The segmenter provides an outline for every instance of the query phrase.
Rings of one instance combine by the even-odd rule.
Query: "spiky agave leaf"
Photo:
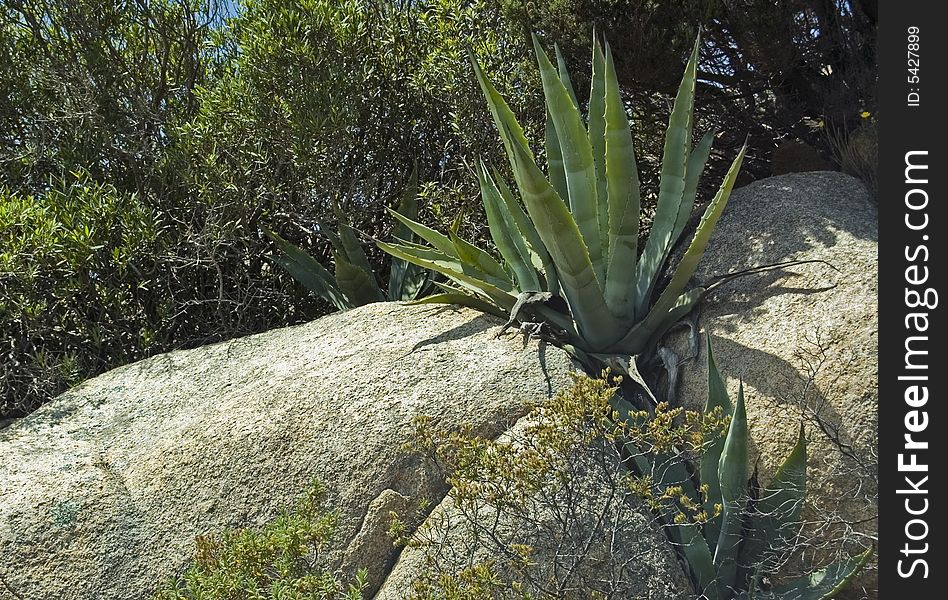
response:
[[[724,507],[718,470],[726,439],[720,437],[705,448],[700,460],[699,472],[702,485],[707,487],[704,505],[705,511],[710,517],[704,527],[704,534],[710,548],[716,548],[722,520],[721,515],[714,517],[718,505]],[[719,410],[722,417],[730,416],[732,412],[731,404],[723,378],[716,364],[709,333],[707,337],[708,376],[708,395],[704,412],[706,418]]]
[[[282,253],[272,259],[285,270],[297,281],[321,298],[331,303],[339,310],[346,310],[354,306],[339,289],[334,277],[312,256],[270,230],[263,229],[264,234],[274,242]]]
[[[428,271],[403,260],[392,257],[390,269],[387,299],[407,301],[418,298],[428,284]],[[413,167],[408,183],[402,193],[396,212],[401,215],[413,221],[417,221],[418,209],[418,179],[417,164]],[[414,235],[405,224],[397,221],[393,233],[394,238],[406,241],[413,241]]]
[[[714,229],[728,201],[747,149],[746,143],[733,162],[715,197],[707,208],[688,248],[673,272],[672,278],[646,316],[629,331],[627,335],[614,346],[614,351],[631,354],[637,354],[643,351],[667,322],[667,314],[681,302],[683,292],[694,274],[708,244]],[[692,299],[692,305],[700,299],[699,295]]]
[[[791,451],[777,470],[772,480],[760,493],[754,509],[750,516],[745,542],[741,552],[740,566],[750,572],[768,573],[774,571],[794,546],[796,537],[802,524],[801,514],[806,492],[806,476],[807,458],[805,432],[801,423],[797,440]]]
[[[630,125],[620,93],[611,50],[607,43],[604,66],[604,154],[607,200],[607,227],[608,263],[606,269],[605,298],[609,310],[629,328],[635,321],[635,300],[634,296],[636,267],[637,263],[640,203],[640,186]]]
[[[549,60],[537,37],[533,36],[534,49],[538,62],[548,109],[553,121],[559,141],[566,177],[568,198],[561,198],[568,202],[571,215],[580,231],[598,281],[603,284],[605,267],[600,229],[599,205],[597,193],[596,171],[589,136],[578,109],[572,100],[556,69]],[[505,121],[504,126],[510,128],[510,124]],[[534,162],[531,155],[529,162]],[[510,129],[515,134],[517,130]]]
[[[747,464],[748,428],[742,383],[719,461],[718,472],[723,506],[720,532],[714,554],[714,567],[716,571],[719,588],[726,598],[731,596],[737,585],[738,557],[742,536],[744,506],[747,499]]]
[[[637,313],[644,314],[669,247],[674,244],[673,235],[686,183],[686,168],[691,139],[691,116],[693,108],[698,54],[700,43],[699,35],[686,67],[685,72],[678,90],[666,132],[660,178],[660,187],[654,220],[645,248],[639,262],[635,294]]]
[[[774,587],[772,590],[764,591],[757,590],[752,593],[746,592],[737,597],[741,600],[828,600],[834,597],[847,586],[862,569],[873,555],[873,549],[869,548],[856,556],[836,562],[825,568],[806,575],[790,583]]]

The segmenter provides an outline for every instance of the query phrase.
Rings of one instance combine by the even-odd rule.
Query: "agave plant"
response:
[[[684,557],[697,590],[706,600],[824,600],[832,597],[847,585],[871,557],[872,549],[790,582],[767,589],[762,586],[765,577],[772,577],[794,547],[802,524],[801,513],[806,492],[807,448],[802,424],[796,443],[767,486],[761,490],[751,489],[747,467],[749,432],[742,384],[739,388],[736,404],[732,406],[722,377],[716,365],[709,337],[708,344],[708,397],[705,409],[706,418],[730,416],[726,434],[705,448],[698,469],[698,485],[678,456],[658,456],[652,458],[632,447],[629,453],[638,471],[656,475],[656,485],[663,491],[675,486],[695,506],[701,506],[709,519],[701,525],[665,515],[668,519],[667,532]],[[631,408],[618,394],[613,402],[621,419]]]
[[[640,254],[639,231],[641,196],[629,119],[620,95],[610,47],[594,41],[592,82],[588,108],[588,122],[584,122],[559,49],[555,68],[534,36],[547,110],[545,148],[549,176],[543,174],[513,113],[471,55],[471,62],[507,152],[522,206],[495,169],[479,163],[477,173],[492,238],[504,263],[452,233],[445,236],[399,214],[396,218],[431,246],[410,243],[378,244],[386,253],[443,274],[453,283],[441,294],[424,301],[463,303],[523,320],[517,313],[527,298],[562,298],[569,309],[561,313],[548,304],[533,306],[534,316],[562,333],[573,348],[588,355],[629,356],[641,354],[692,309],[706,291],[702,288],[686,289],[730,194],[746,150],[741,149],[664,288],[657,290],[673,247],[682,236],[695,202],[699,179],[710,152],[714,134],[708,133],[692,148],[692,116],[699,42],[695,44],[676,97],[666,134],[656,213],[648,240]]]
[[[388,300],[395,301],[412,301],[423,295],[429,286],[428,272],[424,269],[397,258],[392,259],[387,291],[383,293],[355,231],[345,220],[344,216],[337,208],[338,234],[322,226],[319,231],[330,239],[335,266],[334,275],[308,253],[265,228],[264,233],[276,244],[282,253],[273,260],[305,287],[340,310],[344,310],[370,303]],[[417,171],[413,170],[408,184],[402,194],[396,213],[406,219],[417,219]],[[394,234],[396,238],[411,240],[412,232],[405,226],[397,223]]]

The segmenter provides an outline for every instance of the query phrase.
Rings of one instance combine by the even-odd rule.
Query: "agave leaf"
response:
[[[630,324],[635,321],[634,282],[637,262],[640,202],[640,185],[629,121],[620,94],[611,51],[607,43],[605,57],[605,152],[608,210],[608,264],[606,273],[605,300],[613,315]]]
[[[545,145],[549,178],[554,189],[561,198],[568,198],[568,192],[566,180],[566,176],[560,144],[552,118],[548,109],[546,112],[545,135]]]
[[[335,261],[335,278],[339,289],[349,300],[352,305],[361,306],[371,303],[385,301],[384,297],[371,270],[367,270],[360,265],[354,264],[341,252],[336,251],[334,255]]]
[[[372,267],[356,234],[355,229],[343,221],[338,222],[339,236],[346,261],[366,271],[371,274],[373,273]]]
[[[534,225],[497,170],[492,168],[493,178],[510,215],[531,251],[531,262],[536,270],[542,270],[546,283],[546,290],[557,294],[560,288],[555,266]]]
[[[468,56],[483,93],[487,101],[488,106],[496,125],[500,131],[505,150],[512,167],[514,166],[513,157],[514,145],[519,146],[533,161],[533,156],[523,130],[512,111],[503,98],[486,77],[472,52],[468,49]],[[509,135],[504,135],[504,130],[509,131]]]
[[[668,253],[680,237],[691,215],[696,201],[698,185],[709,156],[714,139],[714,132],[707,132],[689,155],[686,168],[686,181],[682,200],[672,236],[672,243],[668,249]],[[667,254],[663,261],[667,258]]]
[[[529,156],[515,146],[515,175],[526,207],[539,235],[555,264],[560,283],[579,331],[587,350],[595,350],[608,346],[619,331],[619,325],[606,306],[586,247],[577,225],[569,211]]]
[[[531,263],[530,252],[525,241],[494,182],[483,163],[478,164],[478,176],[481,193],[492,237],[504,259],[513,271],[518,283],[517,288],[521,291],[541,291],[537,272]]]
[[[699,35],[688,63],[676,96],[666,133],[660,179],[660,187],[654,220],[645,248],[638,264],[636,292],[636,314],[645,314],[656,281],[669,248],[675,242],[672,238],[685,188],[686,165],[690,144],[691,113],[693,109],[697,62],[700,39]]]
[[[275,262],[285,270],[296,280],[319,297],[331,303],[339,310],[344,310],[354,307],[338,288],[332,275],[312,256],[273,232],[263,228],[265,235],[273,241],[283,254],[274,258]]]
[[[570,211],[581,233],[598,281],[604,283],[605,266],[603,258],[600,232],[598,199],[596,193],[596,174],[590,142],[580,114],[558,74],[540,45],[535,35],[533,41],[539,65],[547,106],[553,120],[560,144],[566,175]]]
[[[425,251],[410,247],[376,241],[379,248],[396,257],[401,258],[422,267],[442,274],[464,287],[489,298],[504,310],[510,310],[517,298],[504,286],[510,286],[510,282],[497,280],[486,274],[476,271],[471,265],[465,264],[436,250]]]
[[[441,252],[449,256],[457,257],[454,245],[450,238],[399,213],[388,209],[388,212],[399,222],[416,235],[433,246]]]
[[[744,400],[743,385],[739,389],[737,401],[719,461],[718,471],[723,507],[720,532],[714,555],[714,567],[718,575],[718,582],[721,590],[725,593],[736,588],[736,579],[738,563],[738,554],[741,541],[743,508],[747,495],[747,460],[748,428]]]
[[[608,208],[605,158],[606,148],[605,132],[606,128],[605,116],[606,74],[606,60],[597,37],[594,31],[593,39],[592,76],[588,109],[588,136],[594,163],[596,183],[597,211],[599,219],[599,236],[603,246],[602,250],[604,265],[608,263],[608,250],[609,212]],[[600,280],[605,283],[604,270],[603,276]]]
[[[435,294],[416,300],[406,302],[407,305],[440,304],[455,304],[471,308],[506,319],[507,315],[495,305],[474,296],[463,293],[443,293],[441,294]]]
[[[427,271],[404,260],[393,258],[391,262],[388,289],[389,300],[411,300],[417,298],[424,288],[428,280]],[[402,193],[396,212],[409,220],[417,221],[418,201],[417,164],[412,171],[405,189]],[[414,237],[412,232],[403,222],[397,221],[392,235],[397,239],[409,241]]]
[[[689,523],[674,525],[677,530],[681,545],[681,549],[692,575],[696,590],[701,597],[710,600],[718,600],[720,596],[718,583],[711,553],[707,543],[700,533],[696,525]]]
[[[689,246],[676,268],[670,281],[646,317],[639,322],[617,346],[618,350],[627,353],[638,353],[644,349],[643,341],[652,339],[653,333],[660,328],[669,310],[674,307],[688,282],[694,274],[713,233],[714,228],[726,205],[746,151],[746,143],[733,162],[718,192],[705,211]]]
[[[643,348],[655,348],[667,332],[687,316],[703,298],[706,292],[706,288],[702,287],[695,287],[681,295],[659,324],[652,332]]]
[[[757,591],[752,594],[746,593],[739,596],[739,600],[748,600],[752,598],[756,600],[829,600],[845,588],[867,563],[873,554],[874,549],[870,548],[860,554],[845,560],[839,561],[821,570],[814,572],[786,585],[778,586],[769,591]]]
[[[513,284],[510,280],[509,274],[504,270],[503,266],[494,259],[491,255],[472,244],[462,239],[454,231],[450,231],[450,237],[455,247],[458,256],[462,263],[472,265],[479,271],[487,274],[500,281],[506,281],[513,290]]]
[[[554,43],[554,47],[557,63],[558,74],[566,89],[574,106],[578,107],[579,105],[568,71],[565,59],[558,45]]]
[[[797,441],[789,454],[776,472],[771,482],[762,490],[749,524],[744,547],[741,553],[741,566],[745,568],[758,568],[764,572],[773,571],[794,546],[795,537],[802,523],[801,514],[806,492],[806,472],[807,456],[804,430],[801,423]]]
[[[506,272],[503,278],[499,278],[483,271],[476,265],[461,258],[449,256],[436,249],[409,245],[389,244],[376,241],[379,248],[388,253],[422,267],[430,269],[450,277],[460,274],[467,278],[479,281],[492,288],[496,288],[508,294],[513,291],[513,284]],[[437,268],[430,267],[427,263],[434,264]]]
[[[718,470],[721,456],[726,440],[722,437],[715,440],[706,447],[701,457],[699,470],[701,484],[707,486],[707,492],[703,507],[709,516],[715,513],[715,506],[719,504],[723,506],[723,501]],[[707,338],[708,374],[708,396],[704,411],[705,415],[709,415],[717,409],[721,410],[721,416],[730,416],[732,412],[731,403],[723,379],[714,359],[710,333]],[[722,517],[718,515],[707,522],[704,527],[704,535],[710,547],[716,548],[721,526]]]

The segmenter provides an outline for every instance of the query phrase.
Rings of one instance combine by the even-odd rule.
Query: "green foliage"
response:
[[[332,261],[332,246],[324,236],[312,236],[314,222],[334,222],[333,206],[338,204],[350,225],[369,236],[389,236],[392,222],[382,214],[405,184],[405,175],[416,159],[424,184],[419,191],[420,220],[442,225],[471,201],[473,185],[463,165],[474,156],[495,153],[489,117],[483,113],[472,79],[458,76],[466,62],[464,47],[471,46],[503,90],[518,96],[519,108],[541,120],[535,76],[523,67],[527,49],[487,0],[428,0],[421,2],[378,0],[253,0],[246,2],[156,0],[143,3],[27,0],[0,4],[0,172],[6,195],[45,203],[71,186],[72,172],[83,172],[85,184],[134,200],[148,219],[127,229],[158,227],[159,250],[150,245],[137,282],[101,263],[95,272],[101,293],[123,296],[129,286],[138,285],[124,317],[106,318],[110,341],[98,352],[93,328],[68,325],[61,332],[30,316],[3,331],[4,366],[0,368],[3,415],[27,413],[68,386],[116,366],[158,352],[210,343],[315,318],[332,309],[267,259],[274,245],[260,230],[268,226],[327,266]],[[36,281],[33,288],[18,288],[18,306],[42,306],[56,281]],[[390,279],[397,272],[379,250],[368,246],[365,257],[373,272]],[[85,321],[96,320],[95,307],[54,305],[57,312],[89,313]],[[486,231],[475,217],[461,227],[465,234],[478,239]],[[38,277],[53,276],[44,267]]]
[[[546,531],[541,514],[612,514],[599,504],[586,506],[576,481],[597,481],[598,469],[580,469],[590,454],[603,471],[619,473],[599,494],[599,503],[606,497],[632,502],[624,493],[645,502],[684,559],[696,590],[708,600],[765,598],[769,600],[826,600],[845,588],[871,557],[872,548],[797,579],[780,576],[780,568],[804,546],[800,536],[806,491],[806,443],[802,429],[794,447],[763,490],[748,486],[748,427],[742,392],[733,408],[711,354],[709,362],[709,400],[703,414],[660,404],[652,410],[634,410],[604,379],[578,378],[572,388],[531,409],[522,436],[487,441],[468,429],[457,432],[439,432],[431,418],[418,419],[413,448],[431,457],[446,473],[452,499],[473,526],[469,534],[494,562],[467,564],[468,570],[478,566],[506,593],[535,592],[550,575],[546,570],[582,573],[582,565],[544,564],[550,548],[567,555],[572,533],[581,530],[584,541],[623,530],[620,521],[610,521],[603,531],[584,531],[582,521],[557,523],[554,531]],[[429,590],[459,581],[433,557],[447,555],[438,535],[424,528],[401,539],[404,544],[429,549],[429,569],[418,589]],[[495,519],[503,535],[491,536],[476,525],[484,513]],[[522,530],[506,525],[504,514],[526,522]],[[567,500],[563,505],[554,502],[561,492]],[[617,589],[595,588],[611,594]]]
[[[510,108],[471,56],[471,61],[502,139],[526,212],[500,179],[482,163],[477,173],[492,235],[507,266],[453,234],[449,238],[395,215],[434,248],[412,245],[379,243],[379,247],[397,257],[441,273],[481,304],[488,302],[509,313],[523,293],[543,291],[562,296],[569,306],[569,316],[547,310],[540,315],[564,334],[580,352],[611,355],[637,355],[647,350],[702,298],[703,288],[685,291],[728,199],[745,152],[739,152],[716,196],[709,204],[688,247],[662,290],[656,290],[674,246],[682,236],[695,201],[700,175],[711,145],[710,133],[692,150],[692,113],[699,43],[695,44],[669,120],[655,218],[647,243],[639,256],[639,217],[641,197],[630,128],[619,90],[610,49],[594,43],[592,88],[588,124],[584,124],[563,65],[556,69],[534,37],[547,106],[547,135],[548,179],[537,166],[523,130]]]
[[[361,570],[350,584],[341,581],[319,563],[332,536],[336,518],[335,513],[325,508],[325,490],[315,482],[305,496],[290,510],[285,511],[276,519],[257,531],[242,529],[227,531],[221,537],[199,536],[193,564],[179,577],[170,581],[156,595],[156,600],[239,600],[248,598],[298,600],[361,600],[367,584],[367,572]]]
[[[49,190],[37,196],[18,194],[6,188],[0,189],[0,339],[5,340],[0,348],[0,415],[20,415],[28,412],[49,396],[84,378],[88,373],[141,358],[151,346],[171,308],[170,299],[154,295],[154,289],[161,286],[156,257],[162,248],[160,219],[134,194],[123,194],[111,186],[97,184],[81,173],[53,183]]]
[[[96,180],[114,185],[121,190],[142,192],[149,184],[170,140],[167,123],[190,116],[195,110],[194,90],[206,82],[206,67],[210,59],[207,42],[220,8],[220,0],[152,0],[148,2],[129,2],[122,0],[5,0],[0,7],[0,168],[5,183],[22,193],[37,193],[47,185],[50,177],[58,179],[79,168]]]
[[[822,600],[831,598],[848,584],[873,554],[871,547],[858,556],[835,563],[820,571],[772,589],[761,587],[764,579],[774,576],[781,565],[797,548],[797,536],[802,525],[801,515],[806,493],[806,442],[802,426],[796,443],[765,489],[753,492],[748,485],[748,447],[749,433],[742,386],[739,391],[736,405],[732,408],[723,387],[723,380],[714,361],[709,339],[709,393],[705,417],[716,421],[721,413],[732,414],[722,443],[712,442],[701,459],[701,494],[690,493],[691,501],[706,506],[721,506],[722,510],[710,516],[701,528],[701,536],[694,524],[672,519],[673,538],[683,541],[683,551],[696,586],[709,600],[727,600],[733,598],[766,598],[789,600]],[[658,481],[659,488],[667,488],[671,483]]]
[[[264,230],[265,234],[275,243],[282,253],[273,260],[314,294],[331,303],[340,311],[366,304],[385,300],[396,301],[409,301],[417,299],[428,287],[428,276],[425,270],[397,258],[392,260],[387,291],[383,293],[354,229],[345,222],[345,217],[337,209],[338,233],[333,233],[321,225],[320,229],[330,240],[336,271],[334,277],[311,255],[272,232]],[[418,201],[417,171],[413,172],[396,210],[399,214],[408,219],[417,219]],[[396,239],[414,241],[411,231],[400,225],[395,232]]]

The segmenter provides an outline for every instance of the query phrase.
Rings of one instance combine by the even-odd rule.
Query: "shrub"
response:
[[[108,368],[144,357],[172,309],[172,299],[155,293],[160,285],[156,273],[157,256],[161,253],[160,222],[154,212],[143,205],[135,194],[120,193],[113,186],[96,184],[80,173],[55,183],[45,194],[25,196],[0,188],[0,340],[0,416],[23,415],[67,387]]]
[[[367,571],[359,571],[351,582],[345,583],[320,563],[324,551],[331,540],[336,518],[335,513],[325,508],[325,489],[316,481],[298,503],[258,531],[243,529],[227,531],[221,537],[199,536],[196,540],[194,562],[182,575],[168,582],[156,595],[155,600],[241,600],[249,598],[265,600],[361,600],[367,583]]]

